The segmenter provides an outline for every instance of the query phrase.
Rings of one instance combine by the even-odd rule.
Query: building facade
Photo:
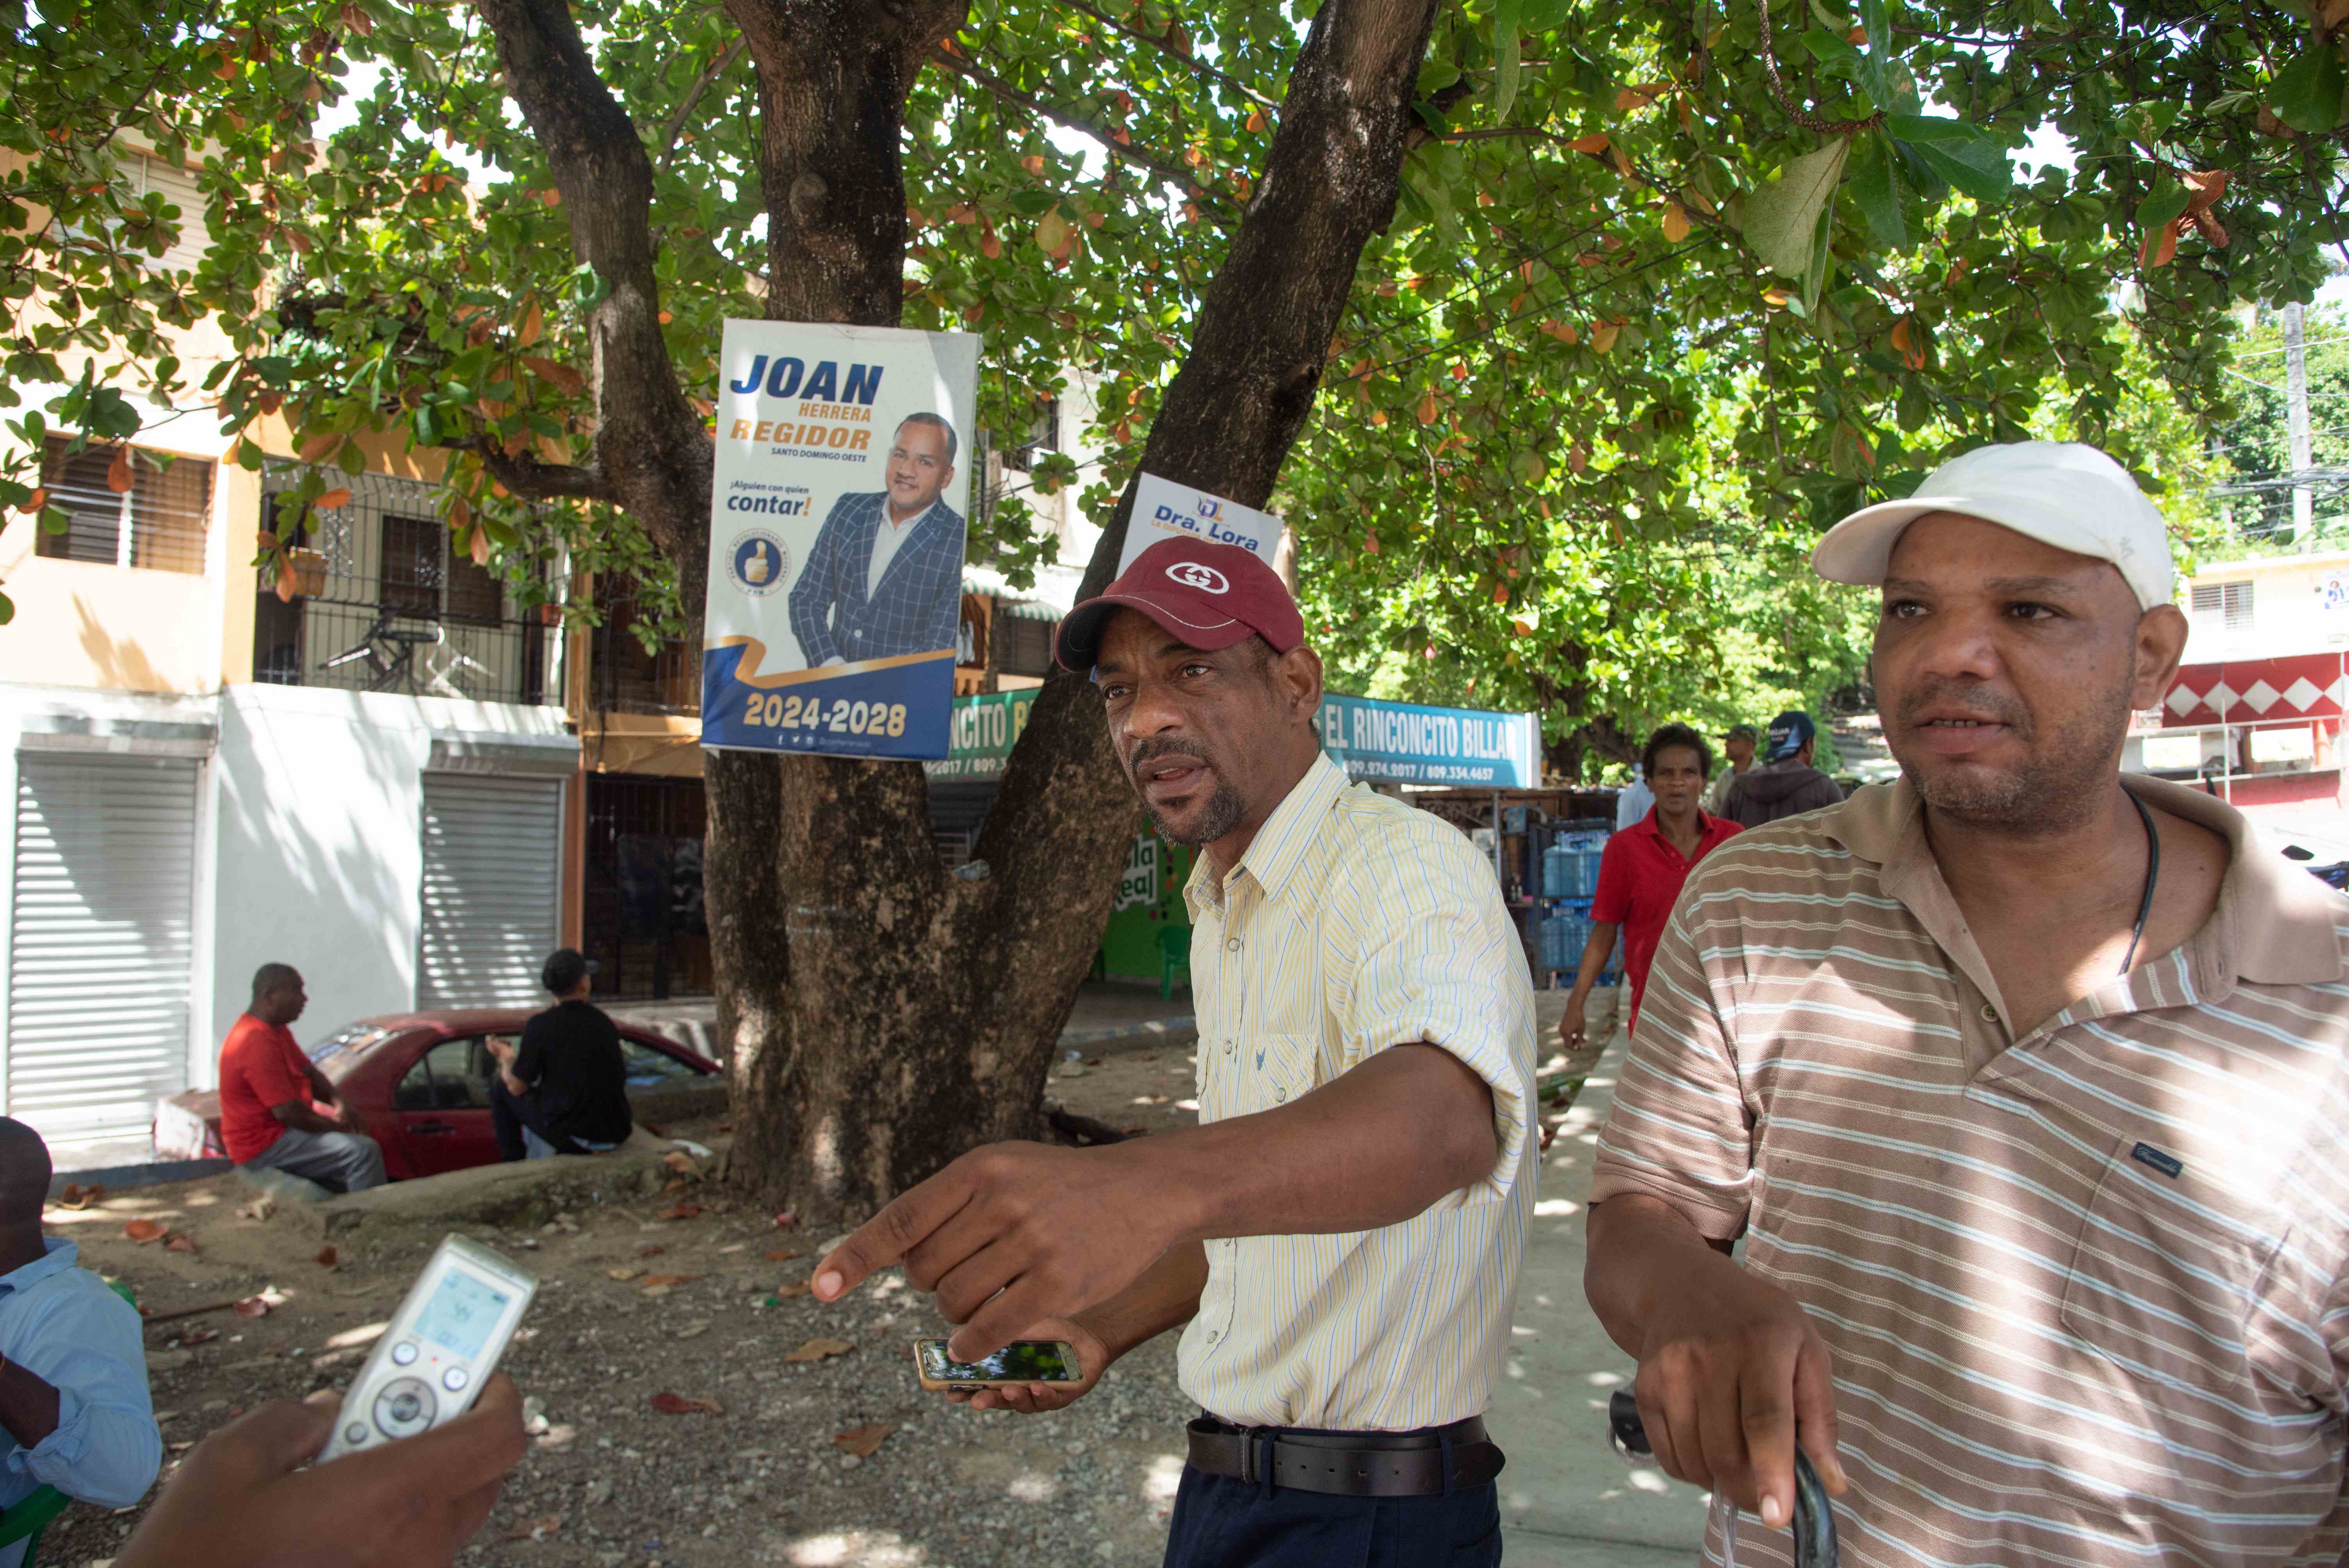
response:
[[[144,1157],[155,1099],[215,1081],[216,1050],[262,963],[289,962],[304,972],[311,1001],[298,1036],[320,1039],[357,1017],[430,1006],[532,1000],[540,962],[563,932],[580,751],[564,712],[565,638],[463,553],[434,509],[435,475],[378,441],[343,505],[324,512],[285,597],[250,564],[275,496],[301,475],[281,418],[244,431],[270,456],[259,473],[234,465],[211,409],[155,410],[128,442],[68,457],[53,443],[42,479],[70,526],[59,534],[15,514],[0,532],[0,571],[17,614],[0,632],[0,790],[11,806],[0,841],[0,1109],[39,1129],[66,1169]],[[202,325],[174,345],[195,381],[230,348]],[[200,222],[187,221],[181,251],[202,253]],[[34,407],[63,388],[19,387]]]
[[[2342,719],[2349,694],[2349,552],[2236,560],[2205,566],[2180,586],[2178,604],[2189,614],[2190,632],[2181,668],[2158,707],[2138,716],[2125,754],[2125,768],[2197,783],[2253,814],[2337,810],[2343,803]]]

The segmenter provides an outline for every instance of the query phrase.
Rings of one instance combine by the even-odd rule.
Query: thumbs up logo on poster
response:
[[[738,588],[752,597],[761,597],[780,588],[790,569],[790,556],[778,536],[763,529],[751,529],[736,537],[727,554],[728,574]]]

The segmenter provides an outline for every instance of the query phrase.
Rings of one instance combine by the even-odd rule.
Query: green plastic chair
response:
[[[1157,938],[1162,956],[1162,1000],[1171,1000],[1174,972],[1180,967],[1188,984],[1191,927],[1169,925],[1161,928]]]
[[[44,1485],[0,1514],[0,1548],[21,1541],[25,1543],[22,1568],[32,1568],[42,1533],[71,1501],[53,1486]]]

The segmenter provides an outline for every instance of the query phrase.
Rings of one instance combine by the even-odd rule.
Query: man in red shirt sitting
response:
[[[1704,813],[1700,804],[1713,760],[1709,745],[1692,727],[1672,723],[1654,731],[1644,748],[1641,769],[1657,803],[1643,818],[1607,841],[1592,909],[1592,927],[1559,1028],[1561,1040],[1569,1050],[1584,1043],[1586,997],[1613,952],[1619,928],[1625,938],[1625,972],[1631,985],[1631,1027],[1635,1027],[1649,968],[1672,907],[1692,866],[1713,848],[1741,830],[1735,822]]]
[[[255,971],[250,1006],[231,1027],[222,1050],[219,1073],[223,1140],[229,1158],[248,1169],[276,1169],[340,1191],[358,1191],[385,1182],[383,1152],[374,1139],[349,1130],[348,1113],[331,1085],[302,1052],[288,1027],[307,1006],[302,976],[290,965],[272,963]]]

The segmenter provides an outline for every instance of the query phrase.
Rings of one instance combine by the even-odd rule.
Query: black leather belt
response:
[[[1408,1432],[1309,1433],[1277,1428],[1243,1429],[1205,1417],[1188,1423],[1189,1464],[1204,1472],[1277,1487],[1344,1496],[1375,1498],[1438,1495],[1446,1491],[1445,1461],[1450,1460],[1449,1491],[1477,1490],[1495,1480],[1506,1463],[1504,1453],[1490,1439],[1480,1418]]]

